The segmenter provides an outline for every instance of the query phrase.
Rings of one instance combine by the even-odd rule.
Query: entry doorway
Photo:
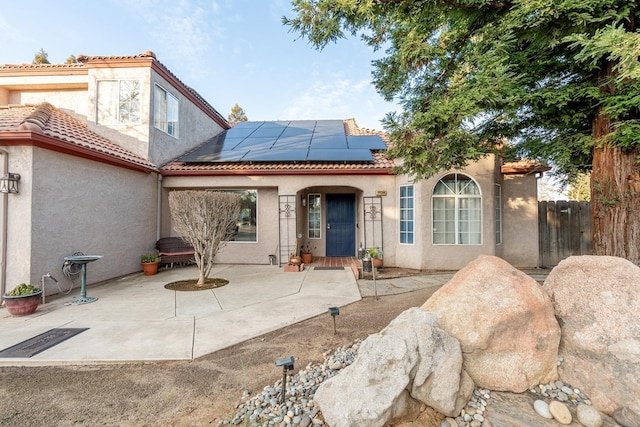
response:
[[[356,228],[356,215],[355,194],[339,193],[341,194],[326,194],[326,256],[353,256],[356,252],[355,246]]]

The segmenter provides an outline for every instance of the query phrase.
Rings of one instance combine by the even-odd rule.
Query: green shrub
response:
[[[34,294],[40,291],[40,289],[31,284],[28,284],[22,283],[10,291],[7,295],[10,296],[22,296]]]
[[[157,254],[151,253],[150,254],[146,254],[141,256],[141,262],[144,263],[155,262],[159,262],[161,259]]]

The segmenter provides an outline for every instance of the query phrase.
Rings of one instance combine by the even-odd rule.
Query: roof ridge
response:
[[[18,130],[23,130],[32,131],[36,132],[43,133],[45,127],[51,116],[52,111],[54,107],[50,104],[46,102],[37,105],[33,111],[22,121],[18,127]]]

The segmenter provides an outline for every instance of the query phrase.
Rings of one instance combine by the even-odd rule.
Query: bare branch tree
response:
[[[198,286],[204,285],[213,266],[213,261],[216,254],[236,233],[237,221],[240,211],[240,204],[241,196],[235,193],[191,190],[171,191],[169,197],[169,204],[174,228],[180,235],[194,247],[196,263],[200,271]]]

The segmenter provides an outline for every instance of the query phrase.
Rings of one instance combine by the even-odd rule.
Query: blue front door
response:
[[[327,219],[326,242],[326,256],[355,256],[355,221],[356,217],[355,206],[355,194],[326,194],[326,215]]]

